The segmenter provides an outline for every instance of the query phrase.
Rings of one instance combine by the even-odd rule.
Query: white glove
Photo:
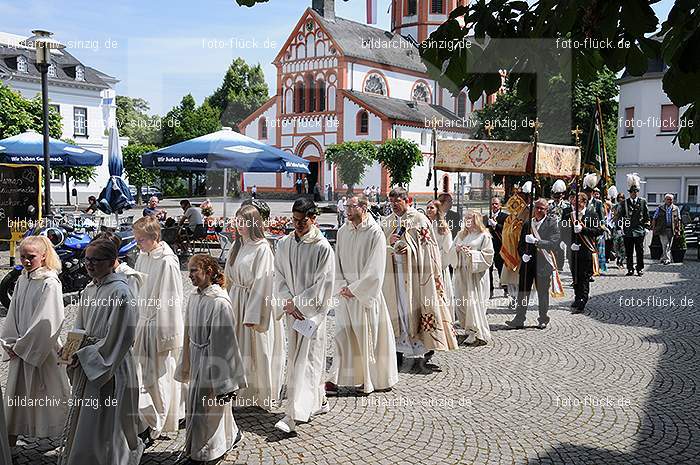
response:
[[[580,250],[580,246],[581,245],[573,243],[575,244],[571,244],[571,250],[574,251],[578,251]]]
[[[561,241],[560,244],[560,248],[562,251],[566,251],[566,243],[563,241]]]
[[[524,254],[522,256],[522,261],[526,263],[530,261],[532,255]]]
[[[582,231],[583,227],[582,225],[577,223],[577,224],[574,225],[574,232],[576,233],[580,233]]]
[[[535,244],[539,241],[531,234],[527,234],[525,237],[525,239],[526,243],[531,244]]]
[[[489,218],[488,223],[491,227],[496,227],[497,225],[497,221],[492,218]]]

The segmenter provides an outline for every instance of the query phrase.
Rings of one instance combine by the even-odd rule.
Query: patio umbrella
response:
[[[110,177],[105,187],[100,194],[98,201],[99,208],[106,213],[115,213],[118,223],[118,215],[124,210],[132,208],[135,204],[133,197],[127,184],[122,178],[123,170],[123,159],[119,142],[118,128],[112,126],[109,132],[108,155],[108,166]]]
[[[0,162],[5,163],[43,165],[43,136],[35,131],[28,131],[23,133],[0,140]],[[49,146],[50,164],[54,167],[100,166],[104,157],[98,153],[55,139],[49,138]]]
[[[203,171],[224,169],[224,216],[226,216],[226,205],[227,169],[233,169],[240,172],[285,172],[309,174],[308,161],[277,148],[233,131],[229,128],[223,128],[219,131],[185,141],[142,155],[142,163],[144,167],[168,170]]]

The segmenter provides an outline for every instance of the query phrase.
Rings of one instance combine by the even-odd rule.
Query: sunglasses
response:
[[[109,258],[99,258],[89,257],[85,257],[84,261],[85,261],[86,264],[90,264],[93,265],[99,262],[108,261],[112,260]]]

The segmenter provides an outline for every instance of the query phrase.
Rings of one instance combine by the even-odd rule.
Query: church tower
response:
[[[392,0],[392,20],[391,31],[406,36],[410,36],[419,43],[424,41],[432,32],[446,20],[450,12],[458,6],[467,4],[469,0]]]

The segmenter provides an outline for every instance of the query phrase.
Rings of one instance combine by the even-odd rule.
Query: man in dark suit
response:
[[[530,293],[534,282],[537,290],[539,306],[538,328],[545,329],[551,319],[547,316],[549,304],[549,291],[554,261],[549,255],[544,255],[554,251],[559,247],[560,239],[559,227],[556,218],[552,216],[547,216],[548,204],[547,200],[541,198],[534,202],[534,217],[530,220],[526,221],[522,228],[518,247],[521,260],[519,271],[519,278],[518,297],[516,305],[516,313],[513,319],[505,322],[507,326],[521,330],[524,326]]]
[[[578,199],[578,221],[572,220],[573,238],[571,249],[574,256],[575,272],[577,278],[574,285],[575,299],[571,306],[573,313],[582,313],[589,298],[590,284],[590,279],[593,274],[596,263],[593,259],[593,253],[597,251],[597,242],[600,235],[604,234],[605,228],[595,209],[591,207],[586,193],[580,193]]]
[[[493,197],[491,200],[491,209],[489,214],[483,216],[483,223],[487,226],[492,238],[494,253],[493,265],[490,268],[489,274],[490,280],[490,297],[493,297],[494,285],[493,277],[494,265],[496,269],[500,280],[503,265],[503,260],[500,255],[502,243],[502,238],[503,226],[508,214],[502,211],[501,206],[501,201],[499,197]]]
[[[453,202],[452,197],[449,193],[443,193],[438,196],[438,200],[441,204],[441,209],[445,216],[445,219],[451,232],[453,240],[455,238],[460,229],[461,221],[460,215],[456,212],[451,210]]]
[[[636,254],[636,270],[638,276],[642,276],[644,267],[644,252],[643,247],[646,231],[650,226],[650,218],[646,199],[639,197],[639,181],[633,177],[632,181],[628,181],[630,195],[621,206],[616,215],[616,221],[619,221],[623,230],[623,237],[625,249],[627,270],[627,276],[634,276],[634,254]]]

